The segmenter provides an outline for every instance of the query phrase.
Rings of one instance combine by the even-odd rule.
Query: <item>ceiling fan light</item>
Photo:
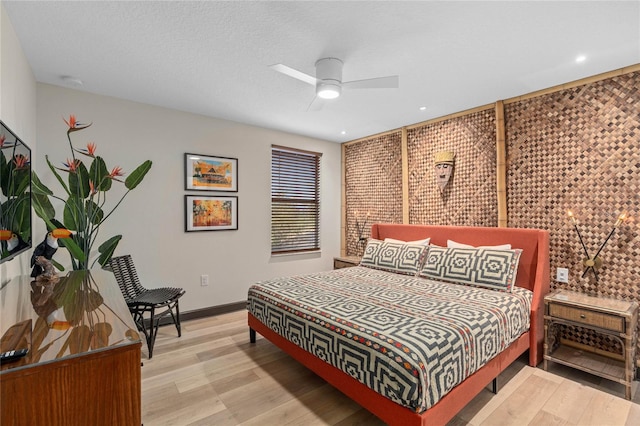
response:
[[[316,92],[317,96],[324,99],[334,99],[340,96],[341,92],[341,87],[336,84],[332,84],[322,83],[317,85]]]

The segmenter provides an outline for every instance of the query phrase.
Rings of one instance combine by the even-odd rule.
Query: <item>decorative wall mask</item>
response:
[[[435,154],[435,166],[434,170],[435,174],[436,182],[440,189],[441,193],[443,193],[445,188],[449,181],[453,170],[454,163],[455,153],[446,151],[442,151]]]

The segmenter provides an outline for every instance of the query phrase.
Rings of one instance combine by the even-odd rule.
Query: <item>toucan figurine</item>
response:
[[[0,229],[0,240],[1,240],[5,241],[10,239],[12,236],[13,232],[9,230],[5,229]]]
[[[31,258],[31,265],[33,268],[31,273],[31,277],[36,277],[43,273],[43,267],[37,262],[37,258],[41,256],[50,261],[58,248],[58,238],[69,238],[72,232],[66,229],[58,228],[47,233],[43,241],[38,245],[35,248]]]
[[[16,252],[27,246],[27,244],[23,241],[21,237],[15,233],[9,230],[0,230],[0,240],[5,241],[7,246],[6,249],[9,254]]]

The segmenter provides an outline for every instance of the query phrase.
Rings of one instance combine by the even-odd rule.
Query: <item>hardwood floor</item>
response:
[[[182,337],[178,338],[174,327],[169,326],[160,328],[152,360],[147,359],[143,348],[142,387],[143,422],[145,426],[164,425],[262,425],[340,425],[384,425],[379,420],[260,336],[255,344],[250,344],[245,310],[203,319],[182,322]],[[558,365],[552,364],[549,372],[527,366],[522,357],[499,377],[500,390],[496,396],[485,389],[450,422],[450,426],[475,425],[561,425],[628,426],[640,424],[640,394],[637,390],[638,382],[634,382],[633,401],[624,400],[624,386]]]

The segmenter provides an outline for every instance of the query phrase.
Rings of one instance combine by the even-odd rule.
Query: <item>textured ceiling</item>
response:
[[[383,2],[361,1],[355,2],[149,1],[31,2],[2,0],[37,81],[338,142],[355,139],[634,64],[640,63],[640,1],[559,1]],[[336,57],[344,60],[344,81],[399,74],[401,88],[345,91],[340,98],[326,102],[322,111],[305,111],[315,95],[313,87],[271,70],[268,66],[279,62],[313,75],[315,61],[323,57]],[[71,76],[83,81],[81,88],[64,81],[61,76]],[[587,57],[581,64],[574,61],[579,54]]]

